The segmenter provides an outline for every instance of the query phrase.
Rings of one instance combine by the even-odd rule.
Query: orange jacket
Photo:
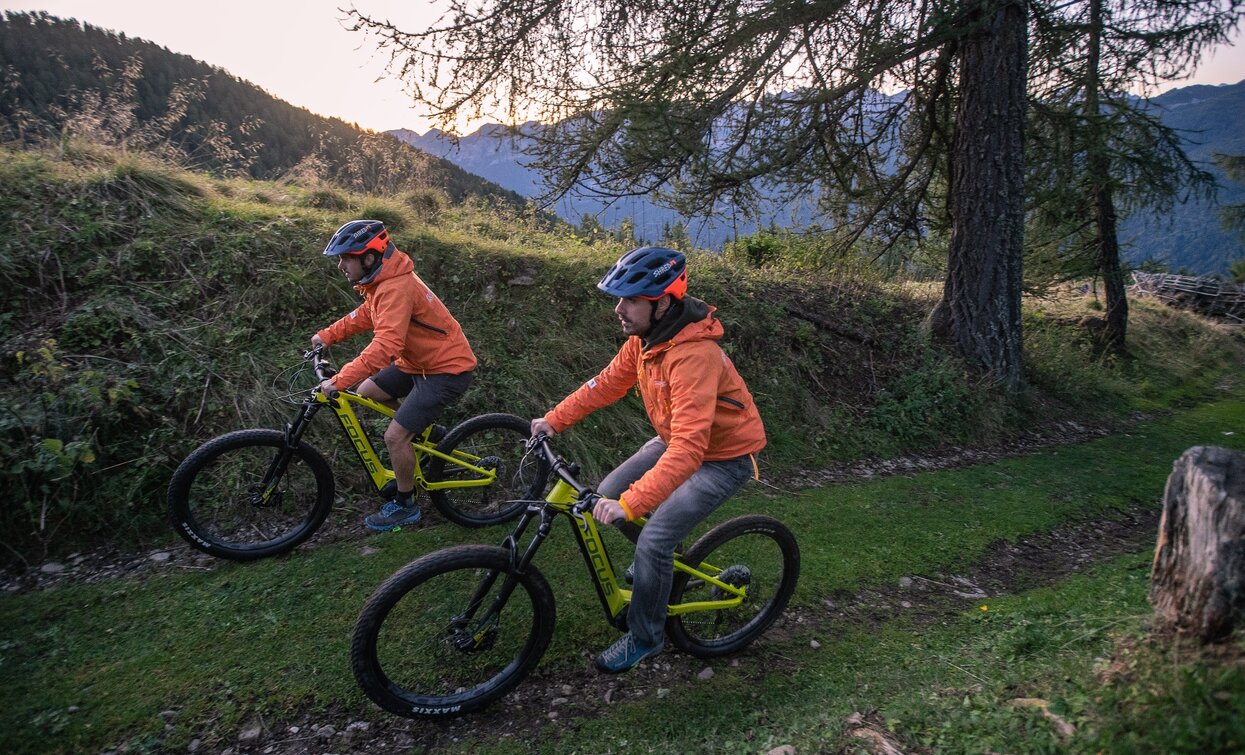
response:
[[[651,423],[668,447],[656,464],[619,497],[629,520],[639,518],[656,509],[672,492],[702,466],[703,461],[725,460],[759,452],[765,445],[765,430],[751,394],[731,361],[717,342],[724,332],[711,306],[700,304],[708,309],[708,316],[683,326],[670,340],[644,350],[641,337],[630,336],[607,367],[544,416],[559,433],[587,415],[622,398],[631,387],[637,385]]]
[[[368,330],[375,331],[371,343],[353,360],[344,365],[333,379],[333,385],[339,389],[349,388],[394,363],[402,371],[411,374],[459,374],[476,368],[476,358],[460,326],[444,305],[414,272],[414,266],[409,256],[395,249],[384,258],[381,270],[369,283],[354,286],[363,296],[363,302],[358,308],[317,334],[327,346]]]

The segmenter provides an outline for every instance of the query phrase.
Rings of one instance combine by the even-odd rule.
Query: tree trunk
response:
[[[1022,282],[1024,134],[1027,60],[1027,10],[1022,2],[1007,2],[994,10],[979,31],[961,41],[960,98],[953,141],[950,192],[952,227],[943,297],[929,320],[935,332],[953,343],[964,356],[985,369],[1011,391],[1020,391],[1024,385],[1020,304]]]
[[[1100,66],[1104,19],[1102,0],[1091,0],[1086,90],[1086,117],[1090,132],[1090,144],[1088,165],[1094,211],[1097,254],[1097,268],[1104,285],[1106,302],[1106,325],[1103,335],[1104,345],[1119,350],[1124,349],[1128,315],[1128,309],[1124,276],[1120,261],[1116,211],[1114,206],[1110,159],[1105,145],[1106,131],[1100,107],[1099,84],[1101,79]]]
[[[1106,304],[1106,325],[1103,335],[1103,341],[1107,346],[1119,350],[1124,349],[1128,317],[1128,306],[1124,273],[1120,259],[1115,210],[1110,190],[1103,188],[1098,190],[1095,203],[1098,251],[1098,269],[1104,285]]]
[[[1218,447],[1194,447],[1185,452],[1176,462],[1167,482],[1152,575],[1150,600],[1155,609],[1157,626],[1195,635],[1208,642],[1225,639],[1245,617],[1245,453]]]

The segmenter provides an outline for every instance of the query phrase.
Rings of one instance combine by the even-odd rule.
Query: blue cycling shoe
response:
[[[408,507],[404,507],[393,501],[389,501],[382,506],[379,513],[368,515],[364,520],[365,525],[371,529],[384,532],[396,530],[402,527],[418,523],[422,517],[422,513],[418,505],[413,503]]]
[[[663,648],[661,644],[651,648],[645,648],[636,643],[631,634],[627,633],[598,655],[595,661],[596,669],[606,673],[619,673],[627,671],[633,668],[645,659],[660,653]]]

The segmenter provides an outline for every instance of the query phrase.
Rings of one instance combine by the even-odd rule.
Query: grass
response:
[[[1093,677],[1094,658],[1110,656],[1116,637],[1138,637],[1144,629],[1145,553],[1052,588],[991,601],[987,613],[968,603],[965,618],[948,626],[914,627],[898,617],[877,629],[863,626],[813,626],[749,649],[738,668],[720,662],[710,684],[689,677],[671,689],[678,706],[654,693],[610,707],[608,715],[553,727],[536,739],[556,752],[753,752],[789,742],[801,752],[839,748],[849,713],[878,711],[886,726],[911,746],[969,752],[1001,747],[1019,753],[1063,749],[1040,714],[1010,705],[1013,698],[1041,697],[1078,728],[1071,750],[1148,749],[1160,743],[1245,741],[1214,700],[1239,709],[1245,700],[1240,667],[1166,665],[1152,650],[1140,654],[1130,677],[1111,687]],[[368,539],[376,553],[361,557],[358,542],[327,546],[260,563],[55,589],[0,598],[0,665],[9,681],[0,700],[0,749],[6,752],[69,752],[105,748],[125,741],[176,750],[209,728],[227,738],[258,713],[273,721],[298,711],[346,708],[365,718],[379,715],[354,687],[346,650],[354,618],[366,596],[392,571],[422,553],[456,542],[496,542],[502,530],[471,532],[443,525]],[[1245,436],[1230,433],[1245,425],[1245,388],[1231,395],[1101,440],[973,467],[767,497],[753,493],[731,502],[715,519],[757,509],[774,514],[798,533],[804,572],[794,603],[809,612],[843,591],[895,583],[901,576],[953,571],[979,560],[991,543],[1046,531],[1063,522],[1107,518],[1132,507],[1156,505],[1172,460],[1190,445],[1215,444],[1245,449]],[[559,527],[537,561],[558,595],[558,631],[542,667],[560,673],[588,673],[581,651],[612,641],[564,527]],[[1136,731],[1132,723],[1173,704],[1173,728]],[[519,751],[502,739],[461,743],[461,751]],[[159,713],[177,711],[169,733]],[[697,710],[697,725],[687,726],[688,710]]]

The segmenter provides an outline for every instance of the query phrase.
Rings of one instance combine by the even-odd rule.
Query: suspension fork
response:
[[[260,503],[267,503],[278,485],[303,435],[320,408],[319,404],[311,397],[304,401],[300,407],[293,421],[286,424],[283,445],[268,467],[260,484]]]
[[[554,514],[541,504],[533,504],[526,510],[513,531],[502,543],[509,555],[510,563],[505,580],[485,612],[482,622],[492,621],[498,616],[534,558],[537,551],[551,530]],[[498,579],[500,572],[495,570],[485,575],[471,597],[464,612],[455,617],[455,624],[465,623],[472,620],[484,599]],[[540,521],[535,535],[523,553],[519,555],[519,542],[528,525],[538,517]]]

